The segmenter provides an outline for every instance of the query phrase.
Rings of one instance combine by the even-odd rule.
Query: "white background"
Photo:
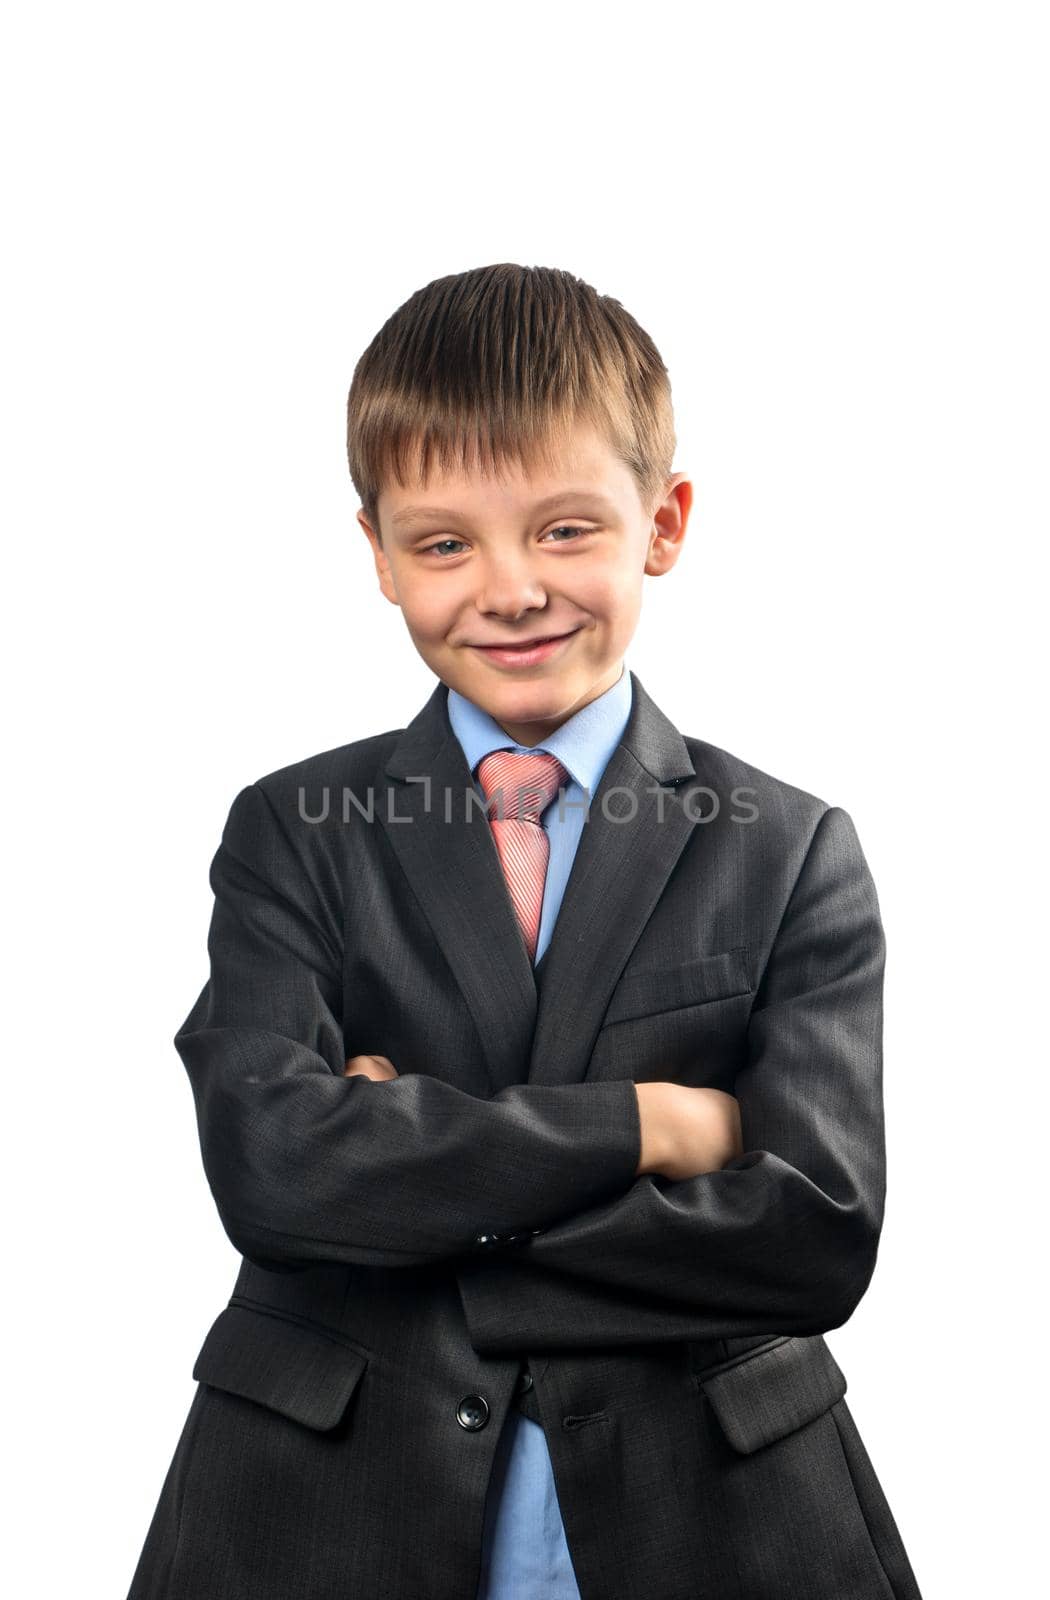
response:
[[[434,686],[395,609],[380,597],[344,459],[344,401],[356,358],[395,306],[432,277],[499,260],[566,267],[622,301],[654,337],[672,374],[679,448],[697,495],[682,560],[665,579],[651,579],[628,663],[676,724],[851,812],[877,883],[888,937],[885,1087],[890,1183],[879,1267],[853,1319],[828,1339],[849,1380],[848,1398],[928,1600],[1034,1593],[1044,1576],[1041,1424],[1031,1414],[1046,1362],[1034,1294],[1042,1274],[1046,1143],[1042,707],[1035,699],[1036,563],[1047,541],[1047,56],[1042,7],[1011,4],[557,5],[368,8],[212,3],[24,7],[3,40],[5,566],[7,935],[5,1158],[7,1282],[8,1593],[123,1596],[194,1388],[190,1367],[237,1269],[202,1175],[190,1087],[171,1040],[206,977],[207,869],[234,793],[277,765],[409,721]]]

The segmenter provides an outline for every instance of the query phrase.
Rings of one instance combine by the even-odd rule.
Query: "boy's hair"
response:
[[[524,469],[546,461],[562,427],[578,420],[592,423],[635,475],[643,505],[657,504],[672,473],[675,438],[668,372],[652,339],[614,297],[600,295],[585,281],[564,270],[498,263],[438,278],[415,292],[386,321],[356,364],[348,397],[347,444],[350,474],[366,517],[381,539],[376,507],[381,488],[392,478],[403,488],[407,474],[425,483],[435,454],[443,471],[460,467],[499,474],[503,462],[512,458]]]

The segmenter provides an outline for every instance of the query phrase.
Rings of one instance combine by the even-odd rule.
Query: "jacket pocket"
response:
[[[708,1401],[729,1444],[739,1453],[751,1453],[815,1420],[845,1395],[847,1380],[821,1335],[806,1337],[786,1337],[708,1376],[698,1375],[696,1381]]]
[[[750,993],[753,987],[748,966],[748,946],[739,946],[724,952],[698,957],[676,964],[627,971],[620,977],[605,1015],[603,1025],[674,1009],[697,1005]]]
[[[259,1403],[309,1428],[326,1431],[338,1425],[368,1365],[367,1352],[346,1342],[335,1330],[329,1331],[272,1310],[232,1303],[217,1316],[197,1356],[192,1376],[201,1383]]]

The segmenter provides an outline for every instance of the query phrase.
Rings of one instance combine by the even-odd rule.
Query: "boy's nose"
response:
[[[517,565],[497,570],[490,568],[480,581],[475,597],[475,604],[480,612],[510,620],[518,619],[529,611],[545,606],[547,594],[538,579],[527,566]]]

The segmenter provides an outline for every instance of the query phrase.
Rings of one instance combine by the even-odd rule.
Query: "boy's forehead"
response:
[[[383,521],[402,527],[433,510],[448,511],[497,500],[519,502],[533,509],[561,502],[572,494],[617,499],[634,485],[631,472],[595,428],[579,424],[547,439],[534,453],[523,461],[508,457],[490,467],[474,459],[447,469],[432,460],[425,481],[417,468],[401,485],[392,479],[384,483],[378,498]]]

